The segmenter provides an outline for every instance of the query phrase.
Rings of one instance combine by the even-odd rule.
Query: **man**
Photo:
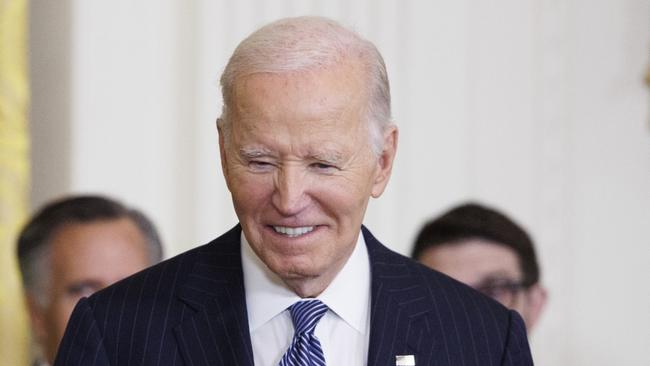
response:
[[[540,272],[532,240],[522,228],[505,215],[493,209],[474,203],[467,203],[454,208],[424,225],[417,237],[411,257],[431,268],[435,269],[471,286],[498,301],[507,307],[518,311],[523,317],[529,331],[536,325],[546,301],[546,291],[539,282]]]
[[[112,200],[97,196],[75,196],[53,202],[45,206],[29,221],[20,234],[18,241],[18,258],[35,337],[42,349],[46,361],[52,363],[73,307],[81,297],[89,296],[96,291],[161,260],[162,249],[158,234],[149,220],[138,211],[127,208]]]
[[[397,143],[397,129],[390,121],[390,96],[384,63],[375,46],[332,21],[323,18],[304,17],[279,20],[256,31],[237,47],[221,78],[224,107],[217,124],[223,172],[240,224],[209,244],[189,251],[79,302],[57,357],[57,365],[365,365],[423,365],[532,364],[521,317],[473,290],[394,253],[380,244],[362,224],[369,197],[380,197],[390,176]]]

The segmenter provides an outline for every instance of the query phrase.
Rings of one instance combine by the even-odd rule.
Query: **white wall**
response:
[[[230,53],[242,38],[265,22],[287,15],[319,14],[337,18],[375,42],[386,58],[394,99],[394,118],[400,127],[401,139],[393,178],[384,197],[371,203],[366,222],[385,243],[404,254],[422,222],[462,199],[474,198],[498,206],[520,220],[536,238],[551,302],[532,341],[536,362],[541,365],[649,365],[650,331],[650,193],[650,95],[642,80],[645,68],[650,64],[650,2],[642,0],[580,0],[350,1],[232,1],[32,0],[32,59],[33,206],[66,192],[99,192],[113,195],[148,212],[160,226],[170,255],[207,241],[236,223],[220,171],[214,122],[221,105],[217,81]]]

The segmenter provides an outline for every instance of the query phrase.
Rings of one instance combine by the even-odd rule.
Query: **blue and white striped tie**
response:
[[[279,366],[325,366],[325,361],[320,342],[314,334],[315,327],[329,308],[319,300],[308,300],[294,303],[289,309],[294,326],[294,335],[290,346],[280,361]]]

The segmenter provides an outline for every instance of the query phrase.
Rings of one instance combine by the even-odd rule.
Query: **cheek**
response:
[[[517,311],[525,319],[525,321],[528,316],[527,311],[527,300],[528,300],[524,294],[520,292],[515,296],[517,296],[514,302],[513,303],[512,309]]]
[[[357,181],[346,179],[337,179],[329,181],[320,179],[322,180],[315,185],[314,196],[319,197],[322,205],[329,208],[334,212],[347,215],[350,214],[357,214],[360,210],[364,209],[370,196],[369,193],[369,187],[361,184]]]
[[[51,306],[48,317],[48,332],[50,337],[55,336],[60,340],[65,330],[67,323],[74,308],[79,299],[76,298],[57,299]]]
[[[270,198],[273,190],[272,180],[268,177],[262,177],[251,175],[235,175],[231,180],[231,193],[236,210],[256,209],[260,208],[261,204]]]

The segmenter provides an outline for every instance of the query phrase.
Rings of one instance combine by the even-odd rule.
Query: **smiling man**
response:
[[[276,21],[253,33],[238,46],[221,76],[224,110],[217,122],[222,169],[240,223],[217,239],[112,286],[78,304],[57,357],[57,365],[416,365],[532,365],[523,320],[516,314],[470,288],[388,250],[362,225],[368,201],[381,195],[388,183],[397,146],[397,127],[391,123],[389,86],[384,61],[373,44],[326,18],[302,17]]]

